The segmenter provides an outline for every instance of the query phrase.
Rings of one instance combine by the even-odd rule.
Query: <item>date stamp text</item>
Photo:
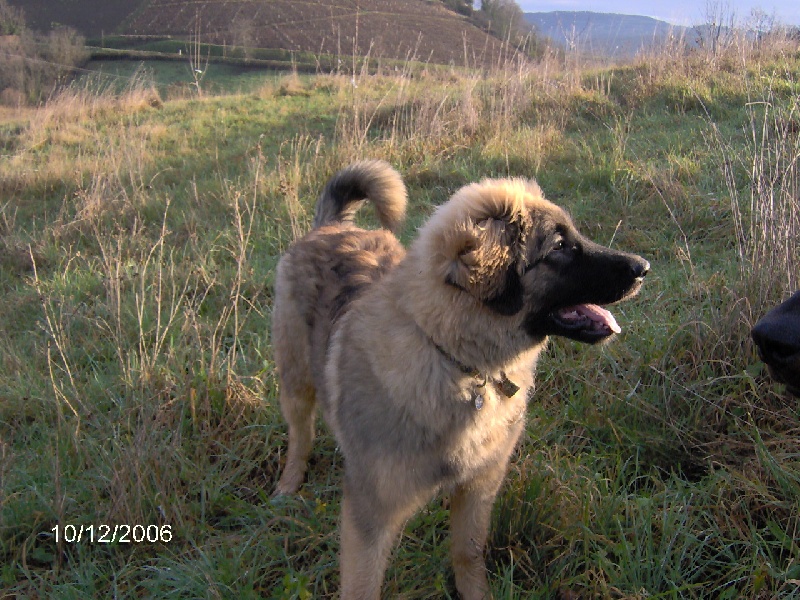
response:
[[[70,544],[76,543],[103,544],[131,544],[154,543],[169,543],[172,539],[172,529],[170,525],[139,525],[119,524],[115,525],[101,524],[78,525],[72,524],[62,525],[58,524],[50,529],[54,536],[56,543],[64,542]]]

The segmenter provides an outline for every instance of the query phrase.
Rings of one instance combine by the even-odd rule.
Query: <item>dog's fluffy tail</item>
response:
[[[404,220],[407,201],[407,191],[400,174],[386,162],[379,160],[367,160],[354,163],[336,173],[327,183],[317,203],[313,223],[313,229],[334,223],[352,222],[357,211],[367,199],[372,203],[383,227],[393,232]]]

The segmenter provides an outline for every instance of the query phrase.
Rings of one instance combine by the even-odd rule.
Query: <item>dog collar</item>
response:
[[[473,387],[472,398],[476,410],[481,410],[484,403],[484,396],[486,384],[490,382],[507,398],[514,396],[520,388],[508,378],[505,372],[501,371],[499,378],[490,377],[484,373],[480,372],[477,368],[469,367],[450,354],[435,342],[431,341],[440,354],[451,362],[463,373],[475,379],[477,384]]]

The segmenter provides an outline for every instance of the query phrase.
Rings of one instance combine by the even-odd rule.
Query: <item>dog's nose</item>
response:
[[[650,264],[647,260],[642,259],[634,261],[631,267],[632,275],[636,278],[642,278],[647,275],[650,269]]]
[[[800,340],[793,336],[785,324],[778,321],[776,322],[770,319],[762,319],[751,331],[751,335],[757,347],[759,354],[764,362],[771,364],[782,364],[791,362],[800,358]]]

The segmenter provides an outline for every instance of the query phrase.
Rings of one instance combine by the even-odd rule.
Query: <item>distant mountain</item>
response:
[[[635,55],[642,48],[661,43],[671,35],[682,36],[691,30],[649,17],[607,13],[562,11],[550,12],[525,13],[525,19],[540,35],[550,38],[556,45],[567,48],[571,47],[585,53],[616,57],[627,57]]]

